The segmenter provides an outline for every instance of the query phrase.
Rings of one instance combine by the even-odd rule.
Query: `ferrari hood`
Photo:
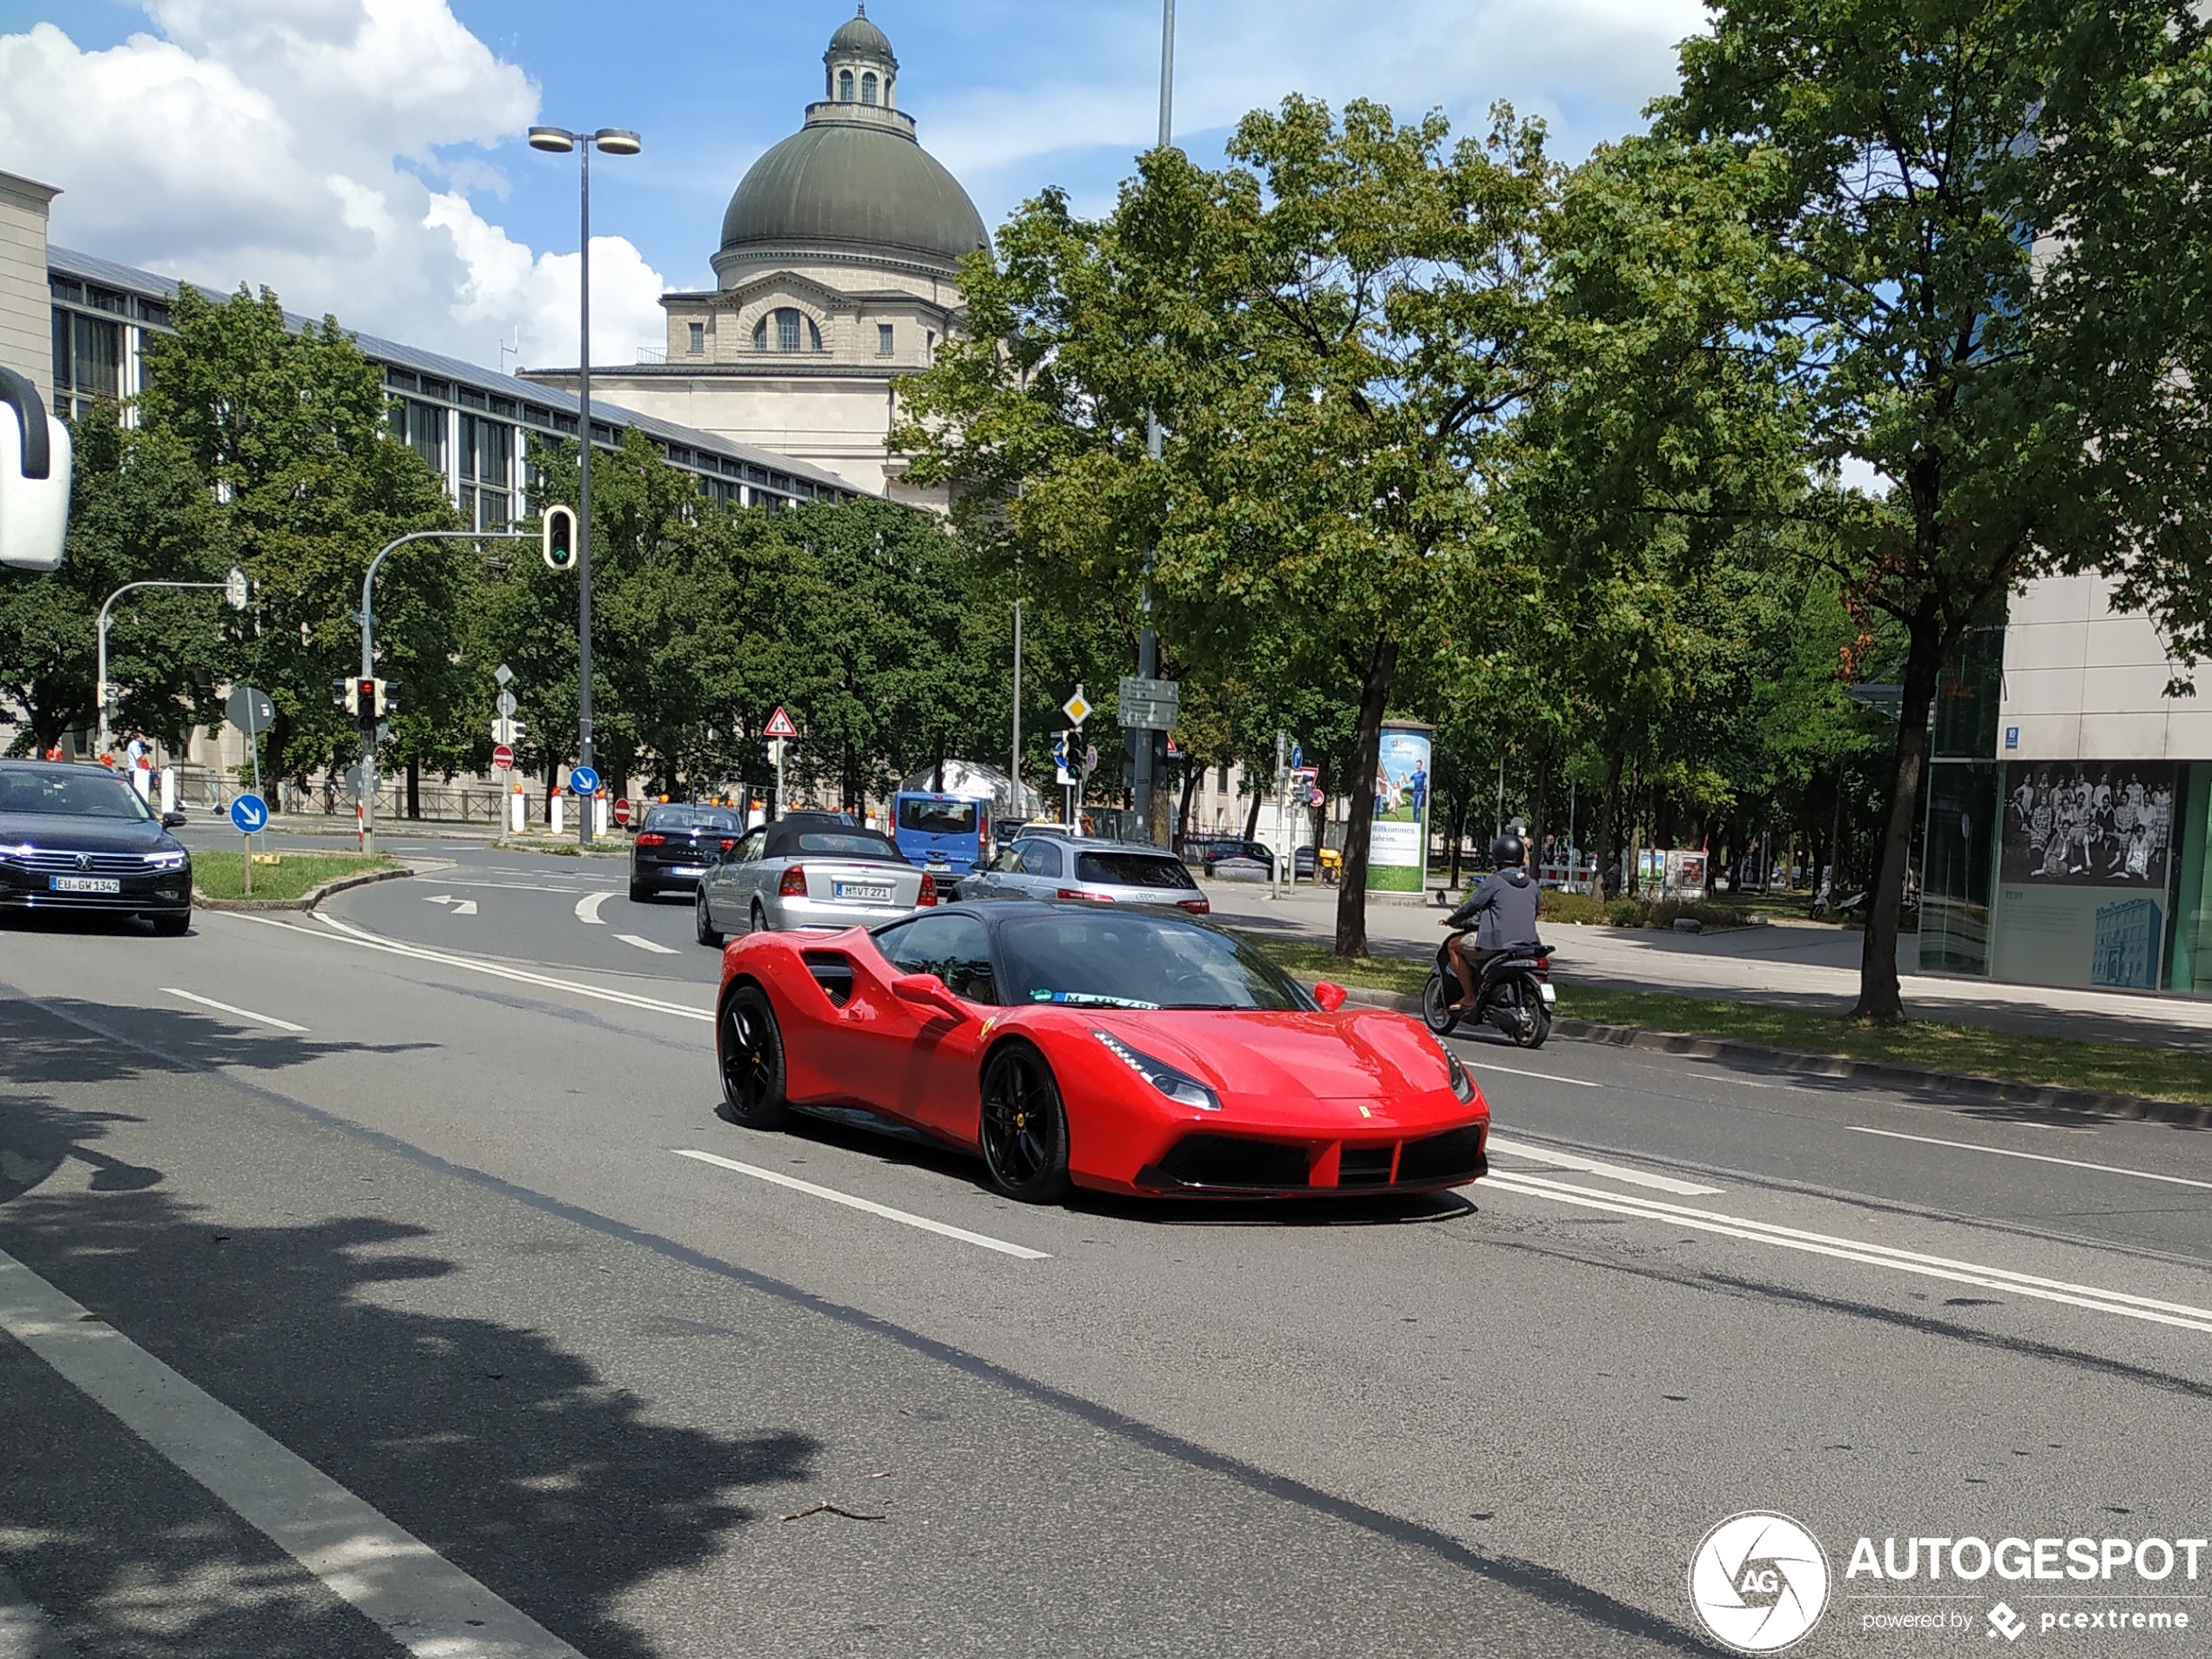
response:
[[[1256,1096],[1275,1100],[1352,1101],[1388,1099],[1450,1086],[1449,1069],[1436,1043],[1417,1022],[1399,1014],[1374,1008],[1327,1012],[1224,1010],[1099,1010],[1089,1015],[1087,1023],[1161,1061],[1186,1070],[1224,1095]]]

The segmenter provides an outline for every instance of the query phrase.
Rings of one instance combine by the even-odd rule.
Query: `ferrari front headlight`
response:
[[[1452,1089],[1456,1096],[1465,1103],[1473,1103],[1476,1097],[1476,1091],[1473,1081],[1456,1055],[1449,1048],[1440,1044],[1447,1066]]]
[[[1091,1035],[1127,1066],[1166,1096],[1182,1105],[1201,1110],[1221,1111],[1219,1098],[1211,1088],[1186,1073],[1130,1047],[1107,1031],[1093,1028]]]

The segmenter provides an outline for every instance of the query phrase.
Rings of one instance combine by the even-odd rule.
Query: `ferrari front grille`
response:
[[[1158,1168],[1163,1176],[1183,1186],[1277,1190],[1307,1187],[1310,1157],[1305,1145],[1258,1141],[1238,1136],[1203,1133],[1186,1136],[1170,1150]]]
[[[1404,1143],[1396,1177],[1400,1184],[1447,1181],[1480,1175],[1487,1170],[1482,1150],[1483,1130],[1480,1124],[1473,1124],[1444,1133]]]
[[[1373,1186],[1387,1185],[1391,1180],[1395,1143],[1385,1143],[1379,1145],[1345,1145],[1340,1151],[1339,1182],[1340,1187]]]

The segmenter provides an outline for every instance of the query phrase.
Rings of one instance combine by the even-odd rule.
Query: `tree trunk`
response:
[[[1453,799],[1449,817],[1449,831],[1450,843],[1448,884],[1454,895],[1460,891],[1462,863],[1462,847],[1467,806],[1466,796],[1463,792]]]
[[[421,816],[420,807],[420,764],[418,759],[411,758],[406,762],[406,816],[411,819],[419,819]]]
[[[1536,758],[1530,797],[1530,809],[1525,840],[1529,850],[1528,865],[1533,873],[1540,865],[1547,820],[1550,753],[1548,749],[1539,752]]]
[[[1379,738],[1399,653],[1398,643],[1387,638],[1379,641],[1371,652],[1363,684],[1350,773],[1350,812],[1343,850],[1341,881],[1337,907],[1335,952],[1339,958],[1362,957],[1368,953],[1365,921],[1366,886],[1374,802],[1373,780],[1379,764]]]
[[[1844,762],[1839,758],[1837,765],[1835,796],[1829,843],[1826,876],[1831,907],[1842,896],[1840,860],[1844,813]],[[1816,893],[1819,884],[1816,880]]]
[[[1192,759],[1186,758],[1171,846],[1179,852],[1187,840],[1190,831],[1190,819],[1193,803],[1204,769]]]
[[[1255,783],[1251,788],[1251,803],[1248,808],[1242,838],[1248,842],[1255,839],[1263,796]],[[1278,839],[1283,832],[1282,826],[1278,825]]]
[[[1620,786],[1624,758],[1617,751],[1608,755],[1606,780],[1601,791],[1590,840],[1592,856],[1596,867],[1595,897],[1609,897],[1613,862],[1612,843],[1615,832],[1615,802]]]
[[[1901,905],[1928,750],[1929,721],[1947,642],[1940,614],[1932,600],[1924,603],[1909,624],[1910,644],[1905,669],[1895,765],[1886,823],[1878,850],[1864,941],[1860,996],[1850,1017],[1878,1024],[1895,1024],[1905,1018],[1896,961]]]

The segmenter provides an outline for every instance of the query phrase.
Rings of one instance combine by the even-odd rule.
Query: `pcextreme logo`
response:
[[[1824,1552],[1808,1530],[1789,1517],[1768,1512],[1746,1512],[1723,1521],[1708,1534],[1692,1556],[1689,1586],[1691,1602],[1709,1634],[1726,1646],[1748,1653],[1771,1653],[1788,1648],[1809,1633],[1818,1622],[1829,1601],[1830,1569]]]

